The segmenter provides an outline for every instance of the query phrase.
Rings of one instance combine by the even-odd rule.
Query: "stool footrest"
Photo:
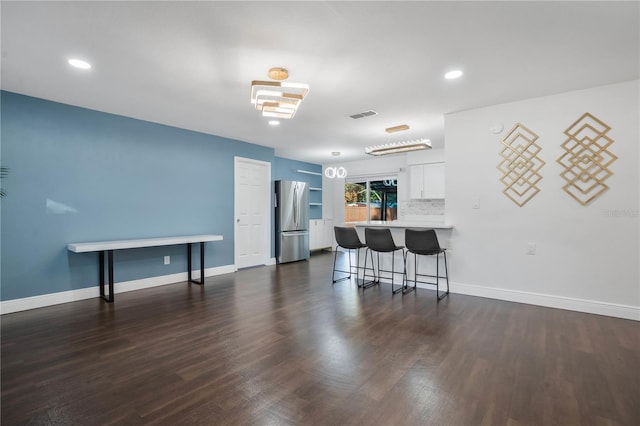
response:
[[[436,256],[436,270],[435,275],[420,273],[417,272],[418,268],[417,258],[422,255],[414,252],[409,249],[405,257],[405,268],[404,289],[403,294],[409,293],[411,291],[416,291],[417,287],[417,283],[435,285],[436,289],[437,302],[439,302],[449,295],[449,283],[446,253],[444,250],[432,255],[423,255],[425,256]],[[414,253],[414,258],[413,279],[410,279],[409,274],[407,271],[407,261],[409,253]],[[440,275],[440,254],[443,254],[444,264],[444,275]],[[446,281],[446,290],[444,293],[440,293],[439,287],[441,279]],[[434,279],[435,282],[431,281],[422,281],[417,278],[422,277]],[[409,283],[413,282],[413,286],[409,288]]]
[[[337,245],[334,254],[333,270],[332,275],[332,283],[334,284],[340,281],[346,280],[351,278],[355,270],[356,282],[360,281],[359,280],[359,271],[364,268],[359,266],[359,254],[360,250],[353,248],[345,248],[339,245]],[[348,270],[337,269],[336,265],[339,248],[343,248],[347,251],[342,253],[348,255],[349,265]],[[354,249],[356,253],[356,262],[354,266],[351,262],[351,253]],[[345,277],[336,279],[335,274],[338,273],[349,274]]]

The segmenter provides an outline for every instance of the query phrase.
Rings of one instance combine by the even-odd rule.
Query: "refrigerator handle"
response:
[[[297,229],[298,227],[298,216],[297,207],[298,202],[297,189],[297,183],[294,183],[294,187],[293,194],[294,198],[293,211],[293,215],[296,227]]]

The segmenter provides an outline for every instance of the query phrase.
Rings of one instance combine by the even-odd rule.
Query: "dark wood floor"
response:
[[[430,425],[539,425],[640,424],[640,327],[637,322],[453,294],[438,305],[433,290],[392,297],[388,285],[361,291],[350,281],[330,285],[331,253],[314,255],[311,260],[275,267],[261,267],[207,279],[205,288],[184,283],[117,295],[115,306],[94,299],[2,316],[1,415],[2,425],[41,424],[98,425],[107,424],[171,424]]]

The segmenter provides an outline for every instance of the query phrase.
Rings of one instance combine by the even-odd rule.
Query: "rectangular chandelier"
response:
[[[398,153],[414,151],[427,149],[431,149],[431,144],[429,139],[418,139],[414,140],[410,140],[401,142],[396,142],[373,146],[367,147],[365,149],[365,153],[371,155],[378,156]]]
[[[302,83],[296,83],[281,81],[256,81],[251,82],[251,102],[257,110],[261,111],[263,116],[287,119],[293,118],[299,106],[306,96],[309,91],[309,85]]]

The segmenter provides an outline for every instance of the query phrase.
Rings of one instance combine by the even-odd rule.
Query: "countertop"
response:
[[[354,222],[350,223],[358,227],[378,227],[401,228],[422,228],[445,229],[452,229],[454,225],[448,224],[444,221],[436,221],[432,220],[430,221],[381,221],[359,222]]]

